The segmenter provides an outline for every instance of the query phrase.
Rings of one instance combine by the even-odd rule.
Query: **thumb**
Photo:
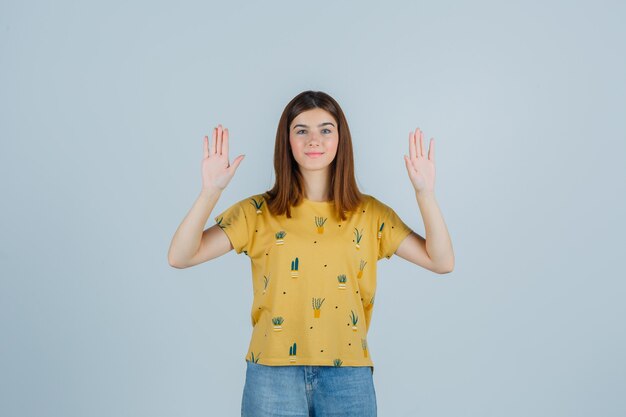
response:
[[[411,164],[409,159],[407,155],[404,155],[404,158],[406,167],[409,172],[413,170],[412,164]]]
[[[243,153],[242,155],[240,155],[234,160],[232,166],[231,164],[231,169],[233,172],[234,173],[238,167],[245,156]]]

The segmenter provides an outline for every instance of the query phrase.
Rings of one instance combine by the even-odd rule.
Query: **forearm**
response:
[[[221,194],[221,190],[217,188],[203,189],[190,210],[179,226],[174,235],[171,242],[168,254],[168,262],[172,265],[184,263],[188,259],[194,256],[198,251],[205,225]]]
[[[423,192],[421,193],[416,193],[416,198],[423,220],[425,228],[425,243],[427,252],[434,264],[440,266],[441,270],[451,271],[454,267],[454,255],[451,240],[443,217],[435,197],[434,192]]]

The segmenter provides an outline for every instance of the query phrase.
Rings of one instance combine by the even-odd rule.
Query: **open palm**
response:
[[[202,178],[203,188],[216,188],[223,191],[234,175],[237,168],[245,156],[241,155],[234,159],[233,164],[229,164],[229,135],[227,127],[223,129],[221,124],[213,130],[211,147],[207,136],[204,137],[202,165]]]
[[[434,191],[435,175],[434,146],[434,138],[431,138],[428,151],[428,156],[426,157],[424,152],[423,137],[423,132],[418,128],[413,132],[409,132],[409,156],[405,155],[404,157],[408,174],[413,185],[417,193]]]

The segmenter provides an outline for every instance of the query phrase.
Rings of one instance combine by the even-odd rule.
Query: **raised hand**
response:
[[[423,132],[418,128],[413,132],[409,132],[409,148],[410,156],[404,155],[407,170],[411,181],[415,189],[416,193],[429,192],[434,192],[435,174],[434,147],[434,138],[430,138],[429,148],[427,158],[424,153]]]
[[[202,161],[202,185],[203,189],[216,188],[220,190],[224,190],[234,175],[237,168],[246,155],[240,155],[234,160],[232,166],[229,162],[228,129],[223,129],[221,123],[213,129],[211,146],[209,149],[208,136],[204,136],[204,155]]]

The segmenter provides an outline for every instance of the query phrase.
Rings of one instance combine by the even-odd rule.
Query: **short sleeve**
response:
[[[251,227],[249,223],[248,216],[241,201],[232,205],[213,218],[216,222],[226,234],[237,254],[243,252],[247,254],[249,250],[250,232]]]
[[[404,223],[397,213],[390,207],[374,198],[376,209],[379,241],[378,260],[385,258],[391,258],[401,243],[412,231],[410,227]]]

